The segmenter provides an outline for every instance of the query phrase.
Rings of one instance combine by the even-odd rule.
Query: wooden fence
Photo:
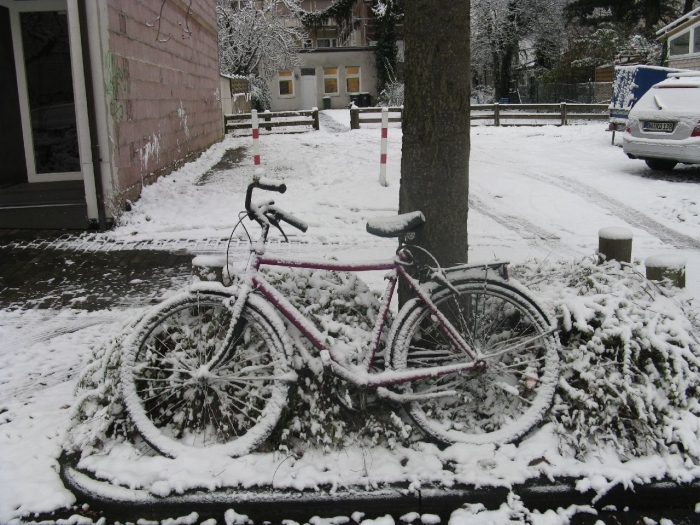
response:
[[[359,108],[355,107],[350,109],[350,117],[351,129],[360,129],[361,124],[378,123],[382,123],[381,113],[383,109],[382,107]],[[389,122],[402,122],[403,111],[403,107],[389,107]],[[373,116],[373,114],[379,114],[379,116]],[[369,115],[366,117],[363,115]]]
[[[530,123],[504,123],[504,121],[515,120],[532,120],[536,121],[545,120],[554,120],[558,121],[557,125],[566,125],[572,120],[609,120],[609,104],[573,104],[569,103],[553,104],[497,104],[483,104],[471,106],[471,120],[492,120],[494,126],[523,125],[534,125]],[[381,123],[381,117],[362,117],[366,114],[381,113],[382,108],[352,108],[350,111],[351,129],[359,129],[362,123]],[[398,113],[398,116],[390,116],[389,122],[402,122],[403,108],[389,108],[390,113]]]
[[[258,113],[259,123],[260,129],[265,129],[269,131],[276,127],[305,126],[311,126],[315,131],[320,129],[319,121],[318,110],[304,110],[302,111],[289,111],[273,112],[267,111]],[[226,132],[243,129],[252,129],[251,113],[243,113],[241,114],[230,114],[224,115],[224,123]]]

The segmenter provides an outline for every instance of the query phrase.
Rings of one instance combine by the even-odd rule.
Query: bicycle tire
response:
[[[272,432],[286,404],[288,388],[287,365],[281,320],[272,318],[264,299],[251,295],[243,308],[241,320],[234,329],[231,325],[231,306],[236,297],[224,288],[216,289],[207,288],[190,290],[167,301],[144,318],[125,342],[121,370],[122,392],[127,409],[136,428],[145,441],[162,454],[174,458],[188,454],[217,454],[229,456],[242,456],[258,448]],[[230,349],[212,366],[211,359],[224,343],[229,329],[236,330]]]
[[[443,443],[502,444],[516,440],[540,422],[551,403],[558,377],[558,339],[551,331],[551,323],[538,305],[521,291],[505,282],[478,280],[464,280],[451,283],[459,292],[459,297],[444,287],[432,293],[431,299],[448,318],[468,344],[479,351],[486,364],[484,371],[462,375],[454,374],[426,379],[407,385],[407,392],[417,392],[455,390],[457,395],[407,403],[405,409],[416,425],[432,438]],[[438,329],[426,305],[416,298],[404,305],[399,315],[398,326],[390,344],[391,360],[395,371],[414,367],[438,366],[473,360],[469,356],[454,349]]]

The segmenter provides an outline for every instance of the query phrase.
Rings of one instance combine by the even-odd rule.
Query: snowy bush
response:
[[[589,452],[613,446],[622,459],[669,451],[682,453],[694,463],[700,460],[698,440],[700,407],[697,400],[700,390],[700,347],[698,309],[691,298],[675,289],[655,285],[646,280],[637,267],[613,262],[598,266],[592,258],[571,264],[531,265],[517,268],[518,277],[527,285],[549,294],[561,329],[562,363],[559,385],[550,415],[560,431],[563,452],[567,449],[581,459]]]
[[[404,105],[404,83],[396,80],[392,80],[386,84],[386,86],[379,95],[377,101],[378,106],[389,107],[399,107]]]
[[[640,273],[638,267],[611,262],[600,265],[592,257],[574,262],[541,263],[536,261],[513,267],[511,272],[557,317],[562,345],[560,381],[549,417],[559,433],[560,452],[582,459],[590,453],[613,447],[622,460],[665,452],[678,453],[692,463],[700,462],[700,379],[700,324],[697,305],[681,290],[650,284]],[[405,445],[422,437],[389,404],[372,404],[370,395],[366,411],[358,412],[362,400],[355,390],[324,369],[315,349],[294,327],[287,328],[296,352],[292,363],[299,380],[290,387],[288,407],[263,450],[277,450],[296,456],[313,447],[327,451],[348,446]],[[284,269],[266,271],[267,278],[323,333],[327,342],[344,344],[350,360],[355,360],[370,342],[371,332],[379,307],[378,297],[355,275],[335,272]],[[137,439],[122,402],[118,381],[122,340],[137,320],[93,352],[93,357],[80,378],[70,448],[88,455],[106,451],[120,441]],[[383,369],[383,356],[379,355],[375,366]]]

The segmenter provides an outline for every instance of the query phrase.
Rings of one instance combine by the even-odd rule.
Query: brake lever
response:
[[[283,242],[289,243],[289,240],[284,231],[281,227],[279,221],[276,217],[272,216],[267,216],[269,222],[278,229],[283,236],[285,241]]]

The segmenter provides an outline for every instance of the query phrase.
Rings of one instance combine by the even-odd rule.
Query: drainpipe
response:
[[[102,178],[100,152],[97,128],[97,123],[91,61],[87,20],[86,4],[87,0],[78,0],[79,25],[80,29],[82,55],[85,81],[85,87],[89,130],[93,171],[96,194],[99,228],[101,232],[107,229]]]

